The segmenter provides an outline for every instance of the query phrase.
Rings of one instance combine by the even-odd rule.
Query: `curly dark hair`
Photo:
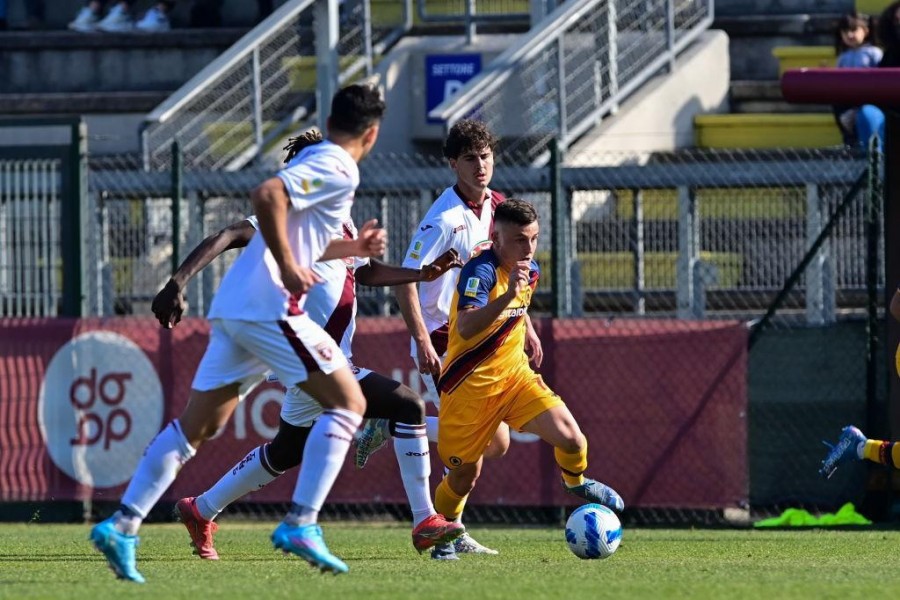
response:
[[[445,141],[443,148],[443,153],[446,159],[456,159],[461,155],[469,151],[478,150],[487,147],[493,151],[499,141],[483,122],[467,119],[459,121],[452,126]]]
[[[321,133],[318,129],[311,129],[298,136],[288,138],[288,144],[283,148],[287,153],[283,163],[288,164],[298,153],[307,147],[318,143],[322,141],[323,137]]]

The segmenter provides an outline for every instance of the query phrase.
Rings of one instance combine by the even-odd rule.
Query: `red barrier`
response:
[[[746,401],[746,328],[734,322],[547,320],[538,323],[545,351],[544,378],[568,403],[589,441],[590,474],[616,487],[631,506],[702,508],[733,506],[748,499]],[[204,320],[188,319],[172,331],[163,330],[151,319],[0,320],[0,500],[118,499],[144,448],[164,423],[180,414],[186,401],[195,367],[205,348],[208,329]],[[224,431],[200,450],[167,493],[167,499],[200,493],[250,450],[275,434],[281,390],[269,383],[255,390],[240,407]],[[518,435],[506,457],[487,463],[471,503],[527,506],[572,504],[578,501],[562,492],[552,451],[547,445]],[[400,319],[361,319],[355,344],[354,363],[382,372],[418,388],[418,376],[412,369],[406,330]],[[373,456],[363,472],[347,464],[328,500],[341,503],[406,502],[393,453],[387,449]],[[246,498],[251,501],[289,501],[297,475],[293,472]],[[442,470],[433,452],[435,484]]]

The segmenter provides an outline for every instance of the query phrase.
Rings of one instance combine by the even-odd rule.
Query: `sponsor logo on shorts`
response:
[[[475,277],[471,277],[467,280],[464,294],[465,296],[474,298],[477,297],[477,293],[480,282],[480,279]]]
[[[458,467],[462,465],[464,463],[463,462],[459,457],[455,456],[451,456],[449,459],[450,464],[454,467]]]
[[[331,361],[333,357],[332,349],[329,344],[322,343],[316,346],[315,350],[324,361]]]

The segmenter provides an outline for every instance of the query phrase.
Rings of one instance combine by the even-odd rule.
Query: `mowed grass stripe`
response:
[[[878,594],[895,594],[900,587],[900,570],[884,566],[884,558],[898,555],[900,532],[866,530],[832,531],[664,530],[626,528],[622,548],[607,561],[581,561],[570,554],[564,542],[562,528],[510,528],[472,527],[472,533],[483,542],[502,551],[499,556],[464,556],[457,562],[436,562],[414,552],[406,527],[325,523],[326,539],[334,551],[348,562],[352,572],[344,576],[322,575],[295,557],[284,557],[272,550],[268,538],[275,524],[224,521],[216,539],[221,561],[203,561],[192,555],[186,533],[176,524],[144,526],[138,566],[149,581],[143,586],[116,581],[102,559],[87,543],[88,526],[0,524],[0,598],[170,598],[387,598],[625,598],[856,598]]]

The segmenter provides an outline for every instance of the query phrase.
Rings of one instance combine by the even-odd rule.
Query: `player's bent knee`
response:
[[[468,463],[452,470],[448,474],[448,482],[452,490],[459,495],[466,495],[473,490],[480,474],[480,470],[477,463]]]
[[[410,424],[421,424],[425,422],[425,404],[423,400],[415,394],[412,390],[401,388],[397,390],[397,401],[394,415],[392,419],[395,422]]]
[[[508,427],[502,425],[498,429],[484,453],[484,457],[488,459],[494,459],[502,457],[507,453],[511,443],[509,431]]]
[[[267,449],[267,456],[271,466],[278,471],[285,471],[300,464],[303,454],[304,447],[311,427],[298,427],[281,420],[279,430]]]

